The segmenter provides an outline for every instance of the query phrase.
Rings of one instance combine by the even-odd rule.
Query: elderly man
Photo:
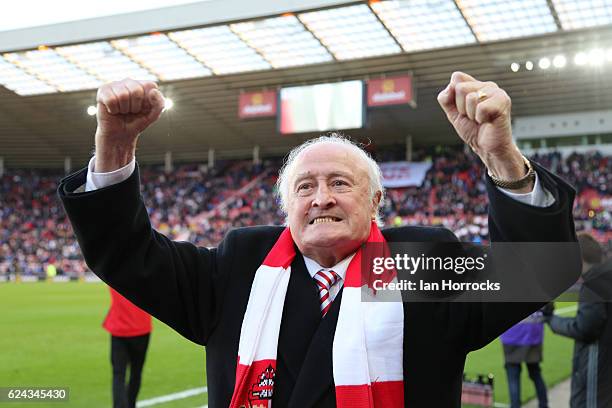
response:
[[[310,141],[292,151],[279,176],[279,192],[288,227],[265,226],[232,230],[216,249],[198,248],[186,242],[174,242],[152,229],[140,194],[135,152],[138,135],[160,116],[164,99],[154,83],[126,79],[99,88],[95,155],[88,167],[64,179],[58,189],[90,269],[116,290],[190,340],[206,346],[209,407],[346,407],[460,407],[461,374],[467,352],[481,348],[541,305],[526,304],[361,302],[358,291],[360,248],[366,242],[456,241],[456,237],[446,229],[408,227],[379,230],[376,221],[383,194],[380,172],[375,162],[353,143],[337,137],[324,137]],[[574,192],[565,182],[525,159],[511,139],[510,97],[493,82],[482,82],[457,71],[437,99],[461,138],[477,153],[487,167],[491,238],[500,241],[575,241],[571,211]]]

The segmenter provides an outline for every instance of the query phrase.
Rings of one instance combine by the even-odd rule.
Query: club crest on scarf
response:
[[[248,394],[248,396],[250,407],[256,408],[263,407],[268,407],[268,402],[272,400],[275,374],[275,370],[270,363],[260,375],[256,378],[256,382],[252,384]]]
[[[274,365],[269,361],[258,361],[253,363],[252,370],[252,375],[250,375],[250,385],[246,394],[246,402],[244,399],[238,408],[267,408],[271,407],[274,383],[276,372]]]

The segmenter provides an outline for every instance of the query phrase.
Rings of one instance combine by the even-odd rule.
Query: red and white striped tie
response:
[[[325,316],[331,306],[332,300],[330,296],[330,289],[340,278],[337,273],[331,270],[326,271],[322,269],[315,274],[314,278],[319,288],[320,304],[322,316]]]

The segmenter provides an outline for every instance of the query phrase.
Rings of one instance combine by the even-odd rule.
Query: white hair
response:
[[[352,150],[366,165],[369,181],[370,197],[373,199],[379,191],[381,195],[376,212],[375,220],[378,225],[382,227],[382,222],[380,212],[384,201],[385,191],[382,182],[382,173],[379,166],[369,154],[360,147],[360,145],[337,133],[331,133],[330,135],[317,137],[306,141],[290,151],[282,167],[281,167],[276,185],[276,194],[279,200],[282,211],[288,216],[289,182],[295,170],[294,169],[297,157],[306,149],[319,144],[332,144],[345,146]]]

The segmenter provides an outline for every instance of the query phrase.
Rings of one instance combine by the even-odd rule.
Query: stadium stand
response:
[[[190,241],[202,246],[216,246],[230,228],[267,224],[283,224],[283,216],[275,200],[274,187],[281,160],[268,160],[256,165],[249,161],[234,161],[220,162],[212,169],[195,164],[179,165],[170,173],[165,173],[162,166],[142,166],[142,193],[155,228],[173,239]],[[58,172],[9,169],[0,180],[0,275],[19,273],[43,277],[46,265],[55,264],[61,276],[82,277],[87,271],[68,221],[54,192],[62,175]],[[464,241],[487,242],[486,196],[483,178],[483,166],[469,153],[457,148],[437,148],[417,150],[414,160],[434,160],[421,187],[389,189],[382,210],[385,225],[442,225],[452,230]],[[612,240],[612,219],[608,209],[612,198],[612,158],[598,153],[574,153],[567,156],[554,152],[532,156],[536,161],[559,174],[575,186],[578,193],[574,214],[578,230],[588,230],[609,247]],[[402,149],[391,148],[377,151],[375,157],[395,161],[394,153]]]

